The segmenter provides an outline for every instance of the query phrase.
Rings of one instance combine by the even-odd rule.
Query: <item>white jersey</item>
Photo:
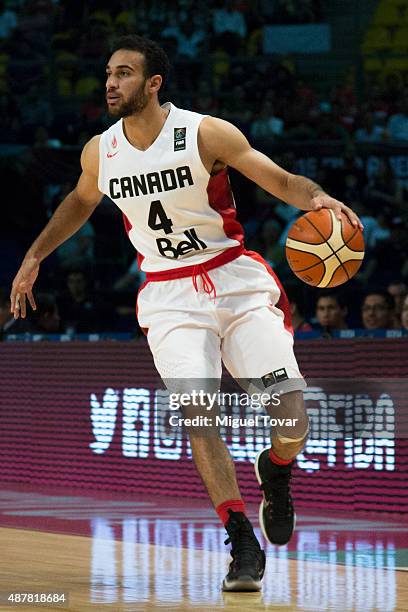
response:
[[[172,272],[174,277],[187,271],[187,267],[203,264],[225,252],[242,249],[243,229],[236,219],[236,211],[226,169],[211,177],[202,163],[198,148],[198,129],[204,115],[180,109],[167,102],[164,107],[170,110],[159,136],[146,151],[139,150],[130,144],[124,133],[122,119],[117,122],[101,135],[99,149],[99,190],[108,196],[122,211],[128,236],[138,253],[139,267],[147,273]]]

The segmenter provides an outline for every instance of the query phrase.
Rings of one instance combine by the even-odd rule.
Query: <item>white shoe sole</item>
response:
[[[268,542],[276,546],[286,546],[286,544],[277,544],[271,541],[268,536],[265,529],[263,517],[263,508],[265,500],[265,497],[263,493],[263,501],[260,503],[258,515],[259,517],[259,522],[263,535]],[[259,451],[256,457],[254,467],[256,475],[259,485],[262,485],[262,480],[260,476],[259,469],[259,460],[260,456],[264,451],[266,449],[261,449],[263,450]],[[294,513],[294,523],[293,530],[291,536],[291,538],[296,527],[296,513]]]

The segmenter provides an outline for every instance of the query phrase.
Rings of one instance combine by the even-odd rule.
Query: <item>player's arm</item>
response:
[[[55,211],[48,223],[27,252],[21,265],[13,281],[10,297],[11,310],[15,318],[26,316],[26,296],[32,308],[36,308],[32,290],[33,285],[38,275],[40,262],[65,241],[73,235],[88,219],[100,201],[103,194],[98,190],[99,136],[95,136],[84,147],[81,158],[82,173],[74,190],[67,195]]]
[[[337,217],[341,219],[341,210],[345,213],[353,224],[363,229],[361,222],[355,213],[343,203],[326,194],[322,188],[314,182],[306,177],[290,173],[283,169],[262,153],[252,148],[245,136],[233,125],[223,120],[211,117],[207,117],[201,122],[199,135],[200,151],[205,158],[219,161],[234,168],[268,192],[287,203],[292,205],[302,210],[318,210],[324,207],[333,209]]]

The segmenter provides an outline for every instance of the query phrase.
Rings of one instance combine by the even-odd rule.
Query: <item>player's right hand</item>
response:
[[[25,258],[12,283],[12,288],[10,296],[11,313],[13,314],[15,319],[26,317],[26,298],[27,298],[33,310],[36,310],[36,303],[32,292],[32,288],[39,272],[39,264],[36,258]]]

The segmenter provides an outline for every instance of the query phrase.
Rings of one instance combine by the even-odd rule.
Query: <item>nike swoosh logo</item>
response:
[[[115,151],[117,152],[111,153],[108,152],[107,154],[107,158],[111,158],[115,156],[119,151]]]

